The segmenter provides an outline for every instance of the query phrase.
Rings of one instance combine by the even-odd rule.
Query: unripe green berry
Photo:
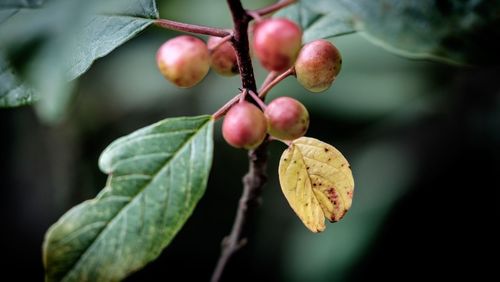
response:
[[[288,97],[280,97],[270,102],[264,113],[267,120],[268,128],[268,133],[272,136],[282,140],[292,140],[304,136],[309,126],[309,114],[304,105],[295,99]]]
[[[156,56],[159,69],[166,79],[180,87],[190,87],[195,85],[198,83],[205,77],[209,70],[210,60],[208,49],[205,43],[201,40],[195,37],[186,35],[182,35],[166,41],[159,49]]]
[[[222,127],[222,133],[225,140],[232,146],[238,148],[253,149],[260,145],[266,136],[266,126],[267,128],[266,120],[262,111],[254,105],[248,102],[244,101],[235,105],[229,110],[224,119]]]
[[[210,36],[207,43],[208,48],[210,51],[210,60],[211,66],[215,71],[221,75],[227,76],[231,76],[235,75],[239,73],[236,53],[233,47],[229,41],[227,41],[219,45],[220,41],[224,39],[223,38],[212,36]]]
[[[342,62],[342,59],[338,49],[331,43],[325,40],[315,40],[303,46],[299,54],[295,63],[295,71],[297,79],[301,85],[310,91],[315,92],[321,92],[327,90],[331,85],[340,71]]]
[[[284,71],[294,64],[294,63],[302,44],[302,31],[295,23],[287,19],[281,18],[276,18],[272,19],[267,19],[255,24],[254,29],[253,41],[252,43],[255,54],[259,59],[264,68],[270,71]]]

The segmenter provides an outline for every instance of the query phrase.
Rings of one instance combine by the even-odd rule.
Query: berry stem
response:
[[[281,0],[276,3],[263,8],[254,10],[248,13],[251,15],[258,15],[259,17],[273,13],[279,10],[292,4],[298,2],[295,0]]]
[[[154,21],[156,25],[164,28],[179,31],[207,35],[219,37],[225,37],[233,35],[230,31],[224,29],[205,26],[200,25],[196,25],[179,22],[166,19],[158,19]]]
[[[259,93],[259,97],[263,100],[264,100],[268,92],[275,86],[280,82],[289,76],[295,74],[295,70],[293,66],[287,70],[274,78],[275,79],[270,82],[266,84],[268,85],[263,86]]]
[[[262,111],[266,111],[265,110],[267,106],[266,105],[256,93],[252,91],[248,91],[248,93],[258,105],[262,110]]]
[[[264,81],[261,85],[259,91],[259,93],[262,92],[263,89],[277,77],[278,77],[279,73],[280,72],[272,71],[266,76],[266,77]]]
[[[240,100],[241,93],[235,96],[213,114],[212,113],[212,118],[215,120],[217,120],[221,118],[228,112],[230,108]]]
[[[246,98],[247,93],[248,95],[248,90],[246,89],[244,89],[239,95],[239,103],[242,103]]]
[[[270,135],[268,136],[268,140],[269,142],[273,141],[277,141],[281,142],[289,147],[291,146],[292,142],[293,141],[279,139],[274,137]]]
[[[228,112],[231,107],[239,101],[241,97],[241,93],[235,96],[214,113],[212,116],[214,120],[217,120],[223,117]],[[279,76],[279,72],[272,71],[267,76],[262,84],[258,93],[260,93],[272,82]],[[259,97],[263,100],[260,94]]]
[[[225,43],[226,42],[231,40],[233,36],[231,33],[230,35],[223,37],[222,40],[221,40],[215,45],[210,48],[209,49],[210,53],[211,52],[215,50]]]

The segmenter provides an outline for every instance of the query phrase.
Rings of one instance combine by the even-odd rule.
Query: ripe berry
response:
[[[300,84],[310,91],[315,92],[321,92],[329,88],[340,71],[342,62],[341,56],[337,48],[331,43],[325,40],[315,40],[303,46],[295,63],[295,70],[296,76]]]
[[[180,87],[190,87],[195,85],[205,77],[209,70],[210,61],[208,49],[205,43],[201,40],[195,37],[186,35],[182,35],[169,40],[162,45],[159,49],[156,56],[159,69],[166,79]]]
[[[301,47],[302,41],[302,31],[295,23],[287,19],[281,18],[269,19],[256,23],[254,28],[253,47],[255,54],[259,59],[264,68],[271,71],[284,71],[293,65]]]
[[[236,52],[229,41],[227,41],[217,46],[222,38],[213,36],[210,36],[208,40],[207,45],[210,51],[211,66],[215,71],[221,75],[227,76],[231,76],[235,75],[239,73],[238,68]],[[216,45],[218,48],[213,49]]]
[[[293,140],[302,136],[306,133],[309,125],[309,114],[304,105],[295,99],[288,97],[280,97],[270,102],[264,113],[266,117],[268,126],[268,133],[272,136],[282,140]]]
[[[266,120],[261,110],[251,103],[245,101],[235,105],[229,110],[224,119],[222,127],[223,138],[231,145],[234,147],[239,148],[253,149],[262,143],[266,135]]]

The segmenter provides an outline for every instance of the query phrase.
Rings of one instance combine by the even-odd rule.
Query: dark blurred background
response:
[[[310,135],[338,147],[351,162],[356,184],[353,208],[340,223],[328,224],[326,231],[320,234],[310,233],[290,209],[282,194],[277,181],[277,164],[284,146],[278,143],[270,146],[269,181],[264,190],[262,205],[252,219],[248,244],[231,262],[224,276],[224,281],[348,281],[470,278],[474,281],[485,281],[497,276],[499,206],[500,148],[500,68],[460,67],[400,58],[370,43],[357,34],[332,39],[343,55],[343,69],[333,87],[324,94],[310,94],[290,77],[270,93],[269,98],[285,95],[299,99],[308,107],[311,117]],[[3,252],[2,275],[16,280],[39,281],[43,279],[41,247],[45,231],[69,208],[96,195],[105,184],[106,176],[98,170],[97,160],[102,150],[113,140],[149,124],[167,117],[213,113],[237,92],[239,77],[223,78],[211,72],[203,82],[191,90],[177,89],[163,79],[155,65],[155,52],[163,41],[178,34],[152,27],[95,64],[78,82],[66,116],[59,124],[48,125],[41,122],[32,107],[0,110],[0,172],[2,192],[0,208],[4,217],[0,247]],[[208,281],[218,257],[221,239],[230,231],[241,190],[241,178],[247,170],[247,152],[229,147],[221,138],[219,121],[215,134],[215,156],[207,191],[187,223],[158,259],[125,281],[148,281],[165,280]],[[230,26],[230,19],[224,1],[175,1],[159,1],[162,17],[194,23],[218,26]],[[259,7],[273,1],[245,1],[249,8]],[[258,63],[254,63],[260,83],[266,75]]]

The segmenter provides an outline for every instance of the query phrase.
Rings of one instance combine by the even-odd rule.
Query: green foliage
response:
[[[68,211],[47,233],[44,245],[44,261],[48,281],[114,281],[122,279],[156,258],[169,243],[185,222],[204,192],[211,164],[213,147],[212,140],[213,121],[209,115],[201,117],[168,119],[135,132],[114,142],[103,152],[99,164],[101,170],[109,175],[107,185],[96,198],[85,202]],[[68,102],[74,85],[70,82],[87,71],[96,60],[108,54],[151,25],[158,16],[155,0],[70,1],[66,0],[38,1],[5,0],[0,5],[0,107],[14,107],[29,104],[39,98],[38,111],[45,121],[58,121]],[[411,58],[427,58],[450,62],[472,64],[498,63],[500,57],[491,55],[500,47],[495,41],[485,42],[483,38],[497,38],[498,34],[500,3],[496,1],[474,0],[423,1],[323,0],[303,0],[275,15],[291,18],[304,28],[304,42],[358,32],[371,41],[389,50]],[[369,85],[370,89],[376,88],[377,84],[390,84],[370,72],[350,85]],[[369,58],[372,65],[387,64],[387,60]],[[331,249],[323,246],[316,248],[308,248],[309,252]],[[337,107],[342,107],[342,96],[335,96]],[[334,106],[323,101],[330,113]],[[206,13],[202,8],[188,13]],[[366,234],[369,229],[348,234]],[[402,83],[398,90],[408,87],[408,83]],[[368,106],[374,107],[384,103],[379,101]],[[298,248],[297,254],[309,254]],[[217,85],[218,95],[221,89],[225,85]],[[406,99],[402,92],[398,97]],[[329,256],[324,262],[332,261]],[[359,64],[367,65],[366,60]]]
[[[67,104],[72,87],[69,81],[83,74],[95,60],[106,55],[132,38],[159,17],[154,0],[128,0],[124,1],[114,0],[105,2],[94,0],[83,4],[78,1],[69,1],[57,0],[46,4],[35,10],[29,9],[22,9],[3,23],[0,27],[0,39],[4,44],[0,48],[12,54],[15,50],[36,49],[28,54],[32,59],[29,64],[20,66],[24,69],[23,76],[16,78],[16,81],[28,81],[31,87],[35,89],[42,98],[38,110],[44,120],[51,122],[60,119]],[[13,107],[19,105],[14,103],[3,103],[2,107]],[[6,6],[0,6],[0,11],[11,9]],[[45,35],[44,39],[39,42],[41,35]],[[62,31],[58,26],[66,26]],[[30,96],[29,92],[22,96]],[[18,95],[22,95],[17,88]],[[21,38],[18,33],[24,34]],[[31,21],[25,21],[29,17]]]
[[[0,4],[0,24],[8,19],[17,13],[20,9],[25,8],[35,8],[41,5],[44,1],[45,0],[3,0]]]
[[[204,193],[212,161],[213,141],[213,121],[209,115],[196,117],[167,119],[139,130],[112,143],[102,154],[99,161],[100,169],[109,175],[107,185],[96,198],[82,203],[69,211],[47,232],[44,244],[44,261],[47,281],[117,281],[156,258],[169,243],[185,222]]]
[[[426,0],[418,1],[400,1],[396,0],[384,1],[360,0],[355,1],[347,0],[330,1],[320,0],[303,0],[299,3],[282,11],[282,16],[286,16],[300,23],[305,30],[304,40],[308,41],[318,38],[328,38],[351,32],[358,31],[372,42],[400,55],[412,58],[426,58],[455,63],[476,64],[490,64],[499,62],[498,56],[493,56],[500,45],[491,41],[485,41],[484,38],[498,38],[500,19],[497,14],[500,10],[500,1],[479,1],[475,0],[461,1],[457,0],[443,1]]]
[[[30,87],[25,85],[18,79],[14,70],[10,66],[5,57],[0,53],[0,108],[5,107],[15,107],[30,104],[35,100],[36,100],[34,92]]]
[[[40,49],[32,54],[33,60],[22,77],[14,79],[23,85],[28,80],[30,87],[16,88],[16,97],[21,97],[21,104],[18,99],[4,99],[0,107],[13,107],[33,102],[33,88],[43,99],[37,110],[45,121],[56,121],[60,119],[69,100],[69,94],[74,88],[66,82],[83,74],[95,60],[106,55],[147,27],[159,16],[154,0],[95,1],[69,1],[57,0],[46,2],[39,0],[28,1],[8,0],[0,4],[0,49],[10,54],[12,50],[31,48],[33,42],[43,38]],[[498,56],[492,56],[500,46],[493,41],[485,42],[483,38],[497,38],[500,29],[494,27],[500,23],[497,15],[500,8],[499,1],[437,1],[431,0],[402,2],[395,0],[382,2],[367,0],[348,1],[302,0],[301,2],[278,13],[278,16],[286,16],[300,23],[305,30],[304,37],[305,42],[320,38],[328,38],[358,31],[371,41],[401,55],[413,58],[428,58],[457,63],[476,64],[487,64],[498,63]],[[9,79],[2,76],[3,92],[11,91],[14,84],[8,82],[17,71],[10,71]]]

